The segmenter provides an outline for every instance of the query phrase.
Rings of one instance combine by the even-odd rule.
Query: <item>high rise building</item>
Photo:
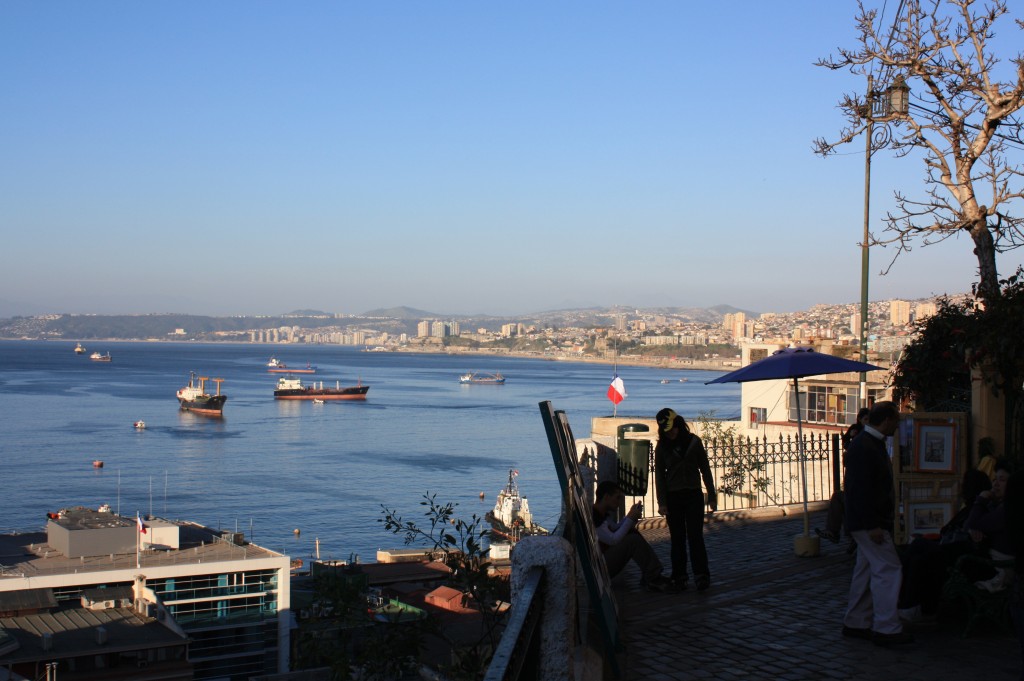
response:
[[[895,300],[890,301],[890,320],[893,326],[904,326],[910,323],[910,317],[911,307],[909,301]]]
[[[422,338],[430,336],[431,326],[431,322],[428,320],[423,320],[418,323],[417,328],[417,337]]]
[[[937,305],[933,302],[926,302],[917,304],[914,311],[914,321],[920,321],[937,314]]]

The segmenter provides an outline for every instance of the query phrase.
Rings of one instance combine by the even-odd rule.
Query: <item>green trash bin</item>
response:
[[[642,496],[647,494],[650,470],[649,456],[650,452],[650,444],[648,439],[626,439],[626,433],[650,432],[650,428],[646,424],[632,423],[620,425],[617,429],[617,446],[618,480],[619,486],[626,495],[635,496]]]

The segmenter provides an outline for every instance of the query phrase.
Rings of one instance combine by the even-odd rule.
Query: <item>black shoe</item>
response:
[[[915,642],[912,634],[905,632],[901,632],[889,634],[884,634],[876,632],[872,632],[871,640],[878,646],[887,647],[894,645],[901,645]]]
[[[834,544],[838,543],[840,538],[838,534],[828,530],[823,530],[819,528],[815,528],[815,532],[819,537],[824,538],[828,540]]]
[[[679,591],[684,591],[688,589],[688,578],[680,578],[674,577],[670,579]]]
[[[842,629],[842,636],[850,638],[857,638],[867,640],[872,639],[872,630],[869,628],[863,628],[851,627],[844,625]]]
[[[650,580],[642,580],[642,585],[646,590],[654,592],[671,593],[676,593],[679,589],[673,581],[661,575]]]
[[[698,575],[695,579],[696,587],[698,591],[703,591],[707,590],[710,586],[710,580],[709,576],[705,575]]]

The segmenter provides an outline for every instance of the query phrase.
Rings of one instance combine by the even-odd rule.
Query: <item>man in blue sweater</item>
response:
[[[896,433],[899,423],[899,413],[895,403],[884,401],[873,405],[864,429],[850,444],[846,457],[845,495],[847,528],[857,545],[857,558],[852,577],[848,605],[844,619],[843,636],[868,639],[881,646],[911,643],[914,637],[903,631],[896,609],[902,581],[901,563],[895,548],[892,535],[895,517],[895,494],[891,460],[886,447],[886,438]]]

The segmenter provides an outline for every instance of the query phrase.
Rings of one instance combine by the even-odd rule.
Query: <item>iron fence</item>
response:
[[[795,435],[779,435],[777,439],[736,437],[706,440],[705,445],[717,493],[719,510],[735,510],[790,505],[804,502],[801,467],[807,480],[807,502],[828,500],[839,481],[839,438],[835,434],[819,434],[803,435],[803,467],[801,463],[800,439]],[[618,456],[616,461],[618,481],[624,492],[635,500],[644,500],[645,517],[656,517],[656,473],[654,463],[653,443],[649,443],[646,467],[638,467]],[[581,464],[597,467],[596,453],[588,452]]]

